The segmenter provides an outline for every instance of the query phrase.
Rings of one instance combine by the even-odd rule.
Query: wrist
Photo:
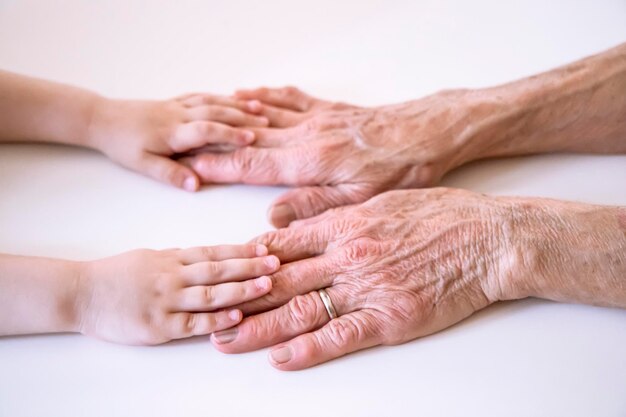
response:
[[[467,163],[491,157],[504,156],[509,156],[528,153],[528,140],[519,140],[521,136],[529,134],[523,130],[528,116],[528,103],[515,89],[508,86],[470,90],[465,90],[461,100],[461,104],[464,117],[452,133],[454,137],[454,145],[449,164],[449,170]]]
[[[547,199],[511,198],[506,201],[507,208],[506,220],[501,221],[507,247],[506,256],[500,264],[497,300],[507,300],[534,297],[558,301],[613,306],[626,306],[626,286],[624,282],[626,275],[626,208],[606,207]]]
[[[70,316],[67,325],[70,332],[83,333],[83,327],[89,312],[89,307],[93,295],[92,262],[73,262],[73,274],[72,291],[73,299]]]
[[[90,104],[90,109],[88,113],[88,120],[83,146],[92,149],[103,152],[103,142],[102,138],[106,136],[108,115],[112,100],[101,96],[94,96]]]
[[[81,263],[72,261],[62,260],[44,261],[48,264],[45,273],[48,277],[47,279],[52,286],[48,288],[49,294],[49,306],[47,311],[42,311],[42,314],[47,314],[47,318],[42,317],[43,321],[38,327],[40,327],[36,332],[78,332],[79,324],[81,319],[82,287],[82,280]]]
[[[434,185],[449,171],[465,163],[480,158],[477,154],[482,148],[479,142],[481,136],[473,133],[480,129],[481,112],[486,113],[485,106],[481,104],[475,90],[465,89],[444,90],[417,100],[372,109],[373,113],[371,128],[375,135],[383,136],[385,145],[393,145],[397,151],[394,156],[402,158],[404,164],[417,169],[417,175],[410,175],[408,187],[421,187]]]

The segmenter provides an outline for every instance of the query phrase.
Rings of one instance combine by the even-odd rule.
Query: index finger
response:
[[[186,265],[203,262],[214,261],[220,261],[235,258],[252,258],[268,255],[268,250],[265,245],[258,243],[250,243],[252,244],[234,245],[202,246],[178,250],[178,257],[181,262]]]
[[[326,231],[326,227],[321,227],[284,228],[269,232],[259,236],[252,240],[256,243],[267,247],[268,253],[275,255],[283,262],[290,262],[319,255],[325,252],[329,242],[332,238]]]
[[[239,99],[227,96],[215,95],[204,93],[190,93],[174,99],[187,107],[192,107],[206,105],[219,105],[231,107],[250,113],[258,113],[261,109],[260,104],[254,100]]]

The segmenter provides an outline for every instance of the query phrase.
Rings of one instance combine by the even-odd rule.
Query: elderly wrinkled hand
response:
[[[365,108],[315,99],[292,87],[278,89],[262,89],[238,92],[238,98],[244,100],[259,100],[264,104],[259,114],[268,118],[273,128],[251,128],[256,134],[255,145],[223,153],[204,153],[185,160],[205,183],[224,183],[277,184],[299,186],[277,199],[273,204],[269,214],[271,222],[278,227],[287,226],[292,220],[312,217],[330,208],[362,202],[381,192],[392,189],[423,187],[435,184],[447,171],[471,158],[466,152],[470,148],[461,146],[473,108],[473,95],[467,90],[446,91],[418,100],[402,104],[370,108]]]
[[[244,313],[262,312],[277,306],[281,307],[247,318],[236,328],[215,334],[212,341],[220,351],[231,353],[252,350],[291,340],[271,351],[271,361],[275,366],[287,370],[305,368],[357,350],[380,344],[397,344],[448,327],[498,299],[504,287],[502,280],[515,265],[515,253],[511,243],[510,206],[507,202],[460,190],[429,189],[384,193],[361,205],[331,210],[315,218],[292,223],[291,227],[266,234],[258,239],[287,264],[273,276],[273,291],[255,302],[242,305]],[[339,317],[331,321],[316,290],[325,288]]]
[[[620,209],[534,198],[491,197],[458,189],[435,189],[392,191],[382,194],[361,205],[331,210],[315,218],[294,222],[290,227],[263,235],[255,241],[267,245],[283,262],[282,268],[273,275],[273,289],[269,294],[238,307],[249,316],[237,327],[213,334],[212,341],[218,350],[228,353],[243,352],[276,345],[270,354],[271,363],[280,369],[291,370],[309,367],[357,350],[381,344],[397,344],[439,331],[454,324],[496,301],[536,296],[556,300],[623,306],[626,295],[614,266],[622,262],[626,213]],[[318,292],[325,289],[339,317],[332,320]]]

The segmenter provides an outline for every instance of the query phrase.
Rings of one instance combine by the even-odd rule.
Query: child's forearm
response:
[[[6,335],[63,332],[76,331],[78,326],[77,311],[78,296],[80,277],[80,264],[76,262],[43,258],[6,255],[0,255],[0,336]]]
[[[174,339],[207,334],[234,326],[242,320],[242,311],[232,307],[267,294],[272,289],[272,280],[266,275],[276,272],[280,265],[278,258],[267,255],[267,248],[261,245],[245,245],[202,247],[156,251],[144,249],[131,251],[112,257],[86,262],[76,262],[43,258],[0,255],[0,336],[60,332],[77,332],[115,342],[130,344],[158,344]]]
[[[97,94],[86,90],[62,84],[24,76],[0,70],[0,141],[27,141],[54,142],[87,146],[89,125],[94,106],[99,99]]]

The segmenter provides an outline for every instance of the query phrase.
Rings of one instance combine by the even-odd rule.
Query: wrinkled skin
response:
[[[204,183],[220,183],[281,184],[300,187],[288,192],[274,202],[268,214],[274,226],[284,227],[294,220],[314,216],[330,208],[362,202],[379,193],[388,190],[431,186],[437,183],[446,172],[471,158],[461,146],[469,132],[468,125],[472,114],[472,94],[465,90],[444,91],[422,99],[397,105],[363,108],[315,99],[292,87],[278,89],[262,89],[238,92],[237,97],[243,100],[260,100],[264,105],[259,114],[266,116],[274,127],[254,129],[257,138],[254,145],[225,153],[202,153],[184,161],[197,172]]]
[[[295,222],[289,227],[259,237],[256,241],[264,244],[286,264],[273,277],[273,289],[270,294],[240,306],[245,314],[264,312],[247,318],[236,328],[214,334],[212,340],[219,350],[229,353],[248,351],[289,341],[273,349],[270,358],[273,365],[284,371],[305,368],[357,350],[380,344],[397,344],[444,329],[501,298],[518,296],[503,281],[515,265],[516,258],[510,239],[516,223],[511,216],[512,202],[456,189],[435,188],[426,190],[394,191],[382,194],[361,205],[334,209],[312,219]],[[316,290],[325,287],[340,317],[331,322]]]

